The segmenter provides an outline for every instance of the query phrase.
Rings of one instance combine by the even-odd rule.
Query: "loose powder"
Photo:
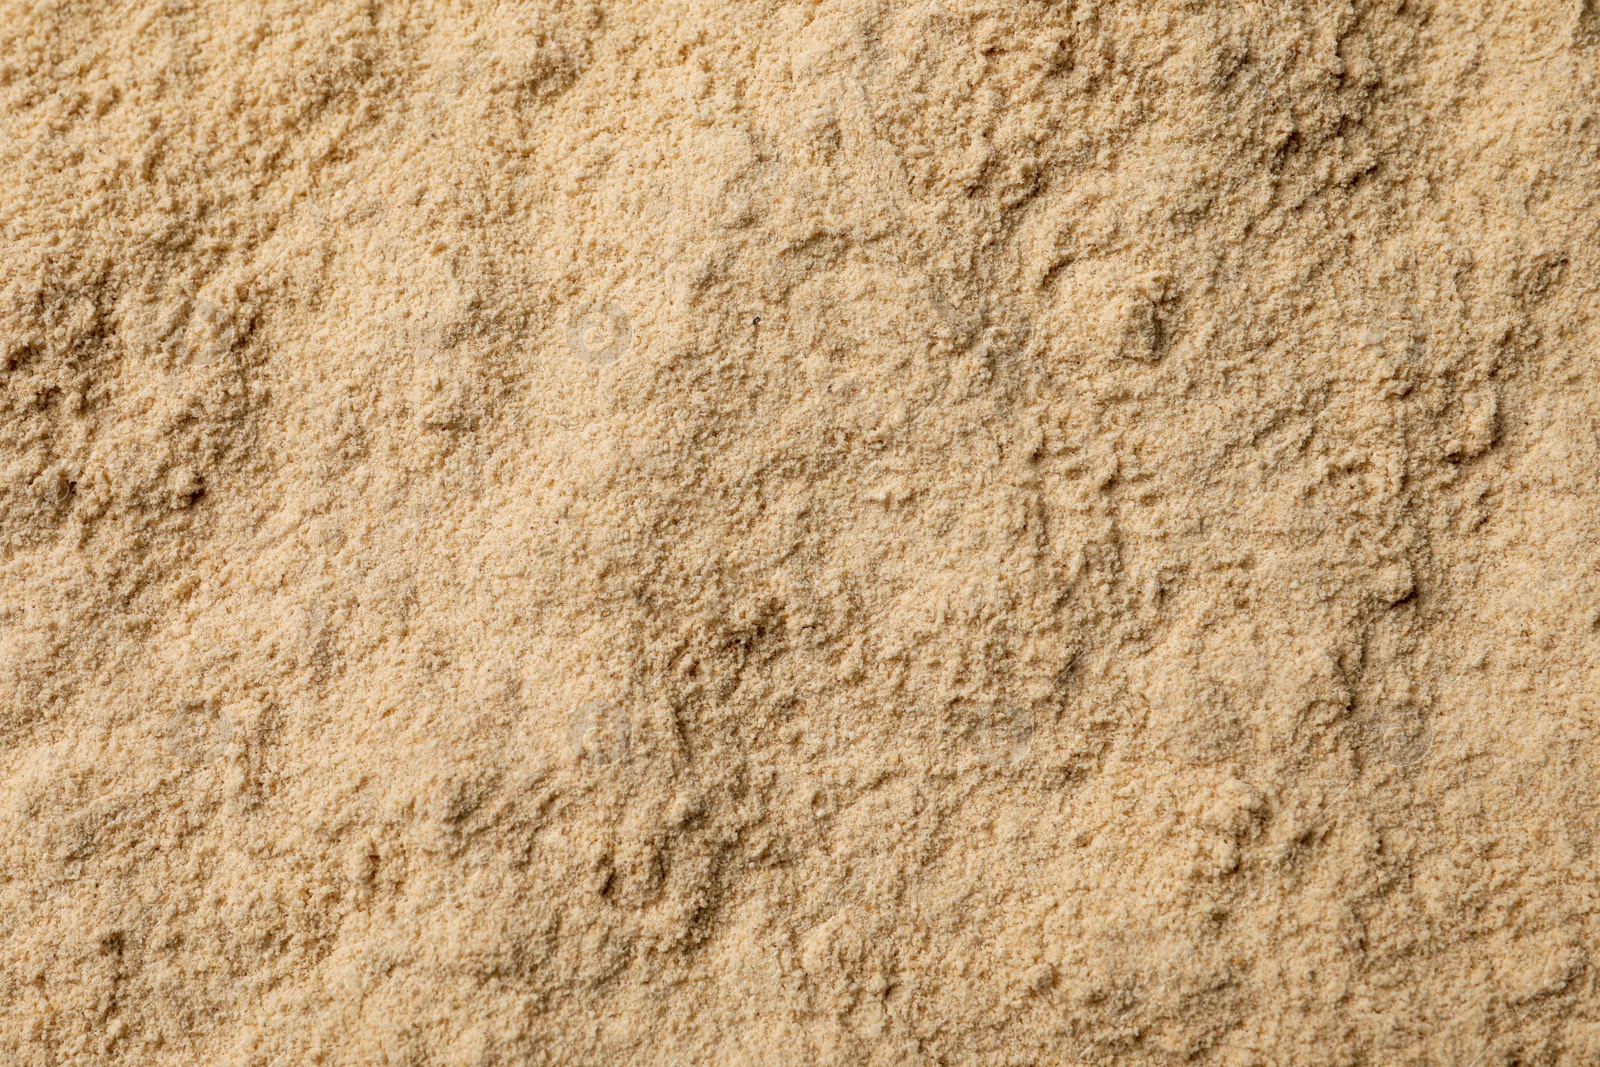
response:
[[[0,1061],[7,1065],[1022,1064],[1590,1064],[1600,1054],[1600,118],[1600,8],[1591,0],[925,0],[0,0]]]

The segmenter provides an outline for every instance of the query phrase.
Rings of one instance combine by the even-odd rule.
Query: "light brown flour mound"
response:
[[[1591,1064],[1600,1058],[1600,8],[1591,0],[1204,3],[1193,0],[248,0],[0,0],[0,1064],[85,1064]]]

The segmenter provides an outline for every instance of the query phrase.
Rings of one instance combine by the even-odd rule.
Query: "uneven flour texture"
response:
[[[1600,1064],[1600,4],[1581,0],[0,0],[0,1065],[76,1065],[1329,1064]]]

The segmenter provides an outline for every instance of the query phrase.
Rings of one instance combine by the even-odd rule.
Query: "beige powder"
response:
[[[0,1064],[1594,1064],[1600,1055],[1600,151],[1600,11],[1591,0],[1204,3],[1175,0],[552,0],[480,5],[461,0],[0,0]]]

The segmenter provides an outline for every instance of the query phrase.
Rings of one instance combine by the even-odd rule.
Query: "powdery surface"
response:
[[[1596,769],[1600,756],[1599,15],[1592,1],[1255,3],[825,0],[470,3],[0,0],[0,1061],[9,1064],[1593,1063],[1600,1054]]]

